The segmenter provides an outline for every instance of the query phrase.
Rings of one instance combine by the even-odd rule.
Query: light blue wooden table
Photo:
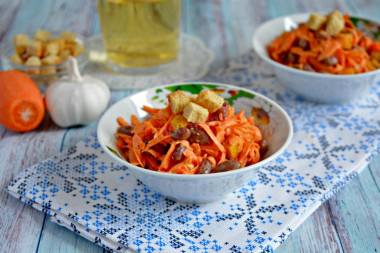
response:
[[[46,215],[23,204],[6,193],[5,188],[9,181],[24,168],[51,156],[83,139],[96,129],[96,122],[84,127],[63,129],[56,126],[47,116],[38,129],[28,133],[20,134],[7,130],[0,125],[0,252],[104,252],[103,249],[64,228],[52,223]],[[294,0],[285,1],[277,0],[233,0],[229,1],[215,0],[183,0],[183,31],[201,38],[215,53],[216,57],[211,69],[223,67],[230,61],[251,48],[251,37],[256,27],[265,20],[283,15],[300,12],[328,12],[337,8],[343,12],[380,20],[380,0],[355,1],[351,0],[320,0],[316,1]],[[275,252],[380,252],[380,159],[378,155],[365,170],[345,188],[326,202],[293,233]],[[40,28],[57,31],[67,29],[85,36],[90,36],[100,33],[100,29],[95,0],[90,0],[23,0],[0,0],[0,43],[7,41],[18,33],[30,33]],[[112,95],[112,104],[126,95],[125,91],[114,91]]]

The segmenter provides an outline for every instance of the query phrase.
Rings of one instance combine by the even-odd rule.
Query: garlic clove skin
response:
[[[45,93],[45,99],[47,110],[52,119],[58,126],[67,127],[77,125],[86,125],[96,120],[104,111],[106,109],[111,97],[110,91],[107,85],[101,80],[88,76],[80,76],[80,75],[75,58],[69,58],[69,75],[62,78],[49,86]]]
[[[84,76],[83,79],[89,84],[83,89],[91,89],[91,96],[80,97],[85,91],[80,92],[77,97],[82,104],[82,110],[86,111],[87,113],[83,115],[77,115],[82,119],[77,118],[81,123],[81,124],[85,125],[94,121],[99,118],[106,108],[110,100],[110,95],[111,97],[110,91],[107,85],[103,82],[95,78],[88,76]]]
[[[67,127],[74,124],[73,123],[72,117],[67,109],[69,107],[71,108],[74,107],[70,104],[65,104],[71,102],[65,100],[67,99],[62,97],[62,94],[67,94],[71,93],[71,87],[64,82],[55,83],[49,86],[45,93],[45,100],[46,108],[48,112],[55,124],[61,127]],[[59,92],[55,91],[59,90]]]

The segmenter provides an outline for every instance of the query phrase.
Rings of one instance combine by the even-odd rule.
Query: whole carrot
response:
[[[32,79],[22,72],[15,70],[8,71],[4,71],[0,72],[0,124],[11,130],[19,132],[26,132],[35,129],[41,122],[45,114],[45,110],[42,95],[38,88]]]

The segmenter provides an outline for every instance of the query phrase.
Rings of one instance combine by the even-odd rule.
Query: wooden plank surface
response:
[[[51,222],[47,216],[27,206],[5,193],[4,188],[12,177],[26,167],[44,159],[74,144],[96,130],[96,122],[84,127],[77,127],[65,129],[58,128],[47,116],[36,131],[24,134],[17,134],[0,127],[0,252],[105,252],[100,247]],[[209,48],[215,52],[216,58],[211,69],[217,69],[224,66],[230,61],[251,48],[251,37],[256,27],[262,22],[268,19],[292,13],[317,11],[324,12],[336,9],[349,13],[379,20],[380,0],[357,1],[351,0],[288,1],[274,0],[211,0],[207,1],[195,0],[183,0],[183,31],[201,38]],[[367,169],[342,190],[325,203],[310,217],[278,248],[275,252],[380,252],[380,246],[380,189],[380,159],[378,155]],[[79,0],[34,0],[12,1],[0,0],[0,42],[8,41],[17,33],[25,33],[40,28],[57,31],[67,29],[86,36],[91,36],[100,32],[99,22],[96,11],[96,1]],[[112,103],[124,97],[128,91],[112,92]]]

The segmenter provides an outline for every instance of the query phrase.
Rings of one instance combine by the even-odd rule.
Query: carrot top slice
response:
[[[40,124],[44,117],[45,113],[45,109],[43,99],[40,91],[32,79],[22,72],[15,70],[9,71],[0,71],[0,124],[11,130],[19,132],[26,132],[35,129]]]
[[[316,31],[309,28],[305,25],[299,25],[299,27],[289,32],[284,32],[273,40],[267,47],[268,55],[274,60],[287,66],[303,70],[314,71],[324,73],[335,74],[362,73],[374,70],[380,68],[380,64],[376,64],[380,61],[380,56],[371,53],[374,52],[380,52],[380,42],[374,41],[369,37],[364,35],[362,31],[357,30],[349,18],[351,17],[347,13],[344,17],[344,28],[340,33],[333,35],[328,34],[323,27]]]

